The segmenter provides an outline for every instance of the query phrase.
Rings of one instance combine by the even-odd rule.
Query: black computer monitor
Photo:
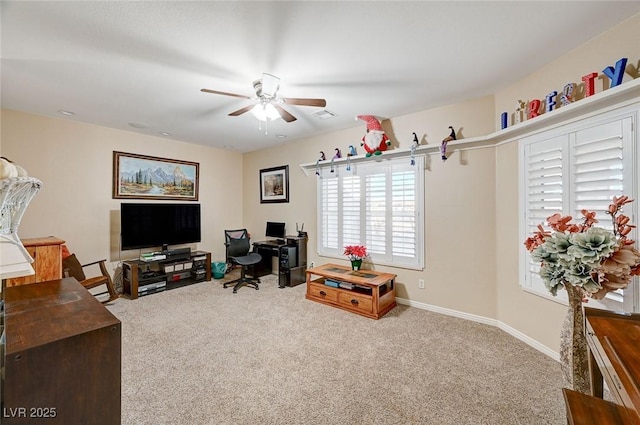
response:
[[[268,238],[285,239],[285,223],[275,222],[266,222],[266,229],[265,236]]]

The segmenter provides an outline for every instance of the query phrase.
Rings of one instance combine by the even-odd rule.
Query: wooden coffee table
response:
[[[395,297],[395,279],[397,275],[370,270],[361,270],[355,271],[348,267],[334,264],[327,264],[306,270],[307,299],[328,305],[377,320],[396,306]]]

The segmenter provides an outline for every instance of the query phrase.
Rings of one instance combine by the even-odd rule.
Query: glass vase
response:
[[[362,260],[361,259],[357,259],[355,260],[351,260],[351,262],[352,270],[356,271],[360,270],[362,264]]]
[[[567,291],[569,307],[561,330],[560,339],[560,359],[563,376],[563,386],[585,394],[590,394],[590,384],[588,364],[588,352],[585,331],[585,321],[582,300],[584,295],[581,288],[568,284],[564,284]]]

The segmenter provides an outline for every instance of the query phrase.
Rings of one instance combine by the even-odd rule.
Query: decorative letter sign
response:
[[[562,106],[567,106],[571,103],[573,102],[573,90],[574,92],[576,86],[575,83],[569,83],[564,86],[562,95],[561,95],[560,99]]]
[[[507,128],[508,124],[508,116],[507,112],[502,112],[501,115],[501,129],[503,129]]]
[[[550,92],[545,98],[545,105],[544,110],[541,110],[541,100],[535,99],[528,101],[518,100],[518,107],[515,112],[513,122],[515,124],[521,123],[526,119],[531,119],[547,112],[551,112],[559,107],[567,106],[575,101],[574,95],[577,85],[574,83],[567,83],[560,94],[559,101],[557,97],[559,93],[555,90]],[[615,64],[615,66],[607,66],[602,73],[610,79],[609,89],[622,84],[625,75],[628,58],[621,58]],[[596,71],[580,77],[584,85],[584,99],[595,94],[595,80],[599,75]],[[509,114],[502,111],[500,119],[501,130],[507,128],[509,124]],[[633,64],[628,72],[632,79],[639,78],[640,76]]]
[[[626,68],[627,58],[622,58],[616,62],[615,69],[610,66],[606,67],[603,71],[604,74],[611,79],[611,88],[620,85],[622,82],[623,77],[625,68]]]
[[[547,95],[546,98],[546,112],[551,112],[554,108],[556,104],[555,98],[557,95],[557,91],[553,91]]]
[[[591,96],[595,93],[594,82],[595,79],[598,75],[598,73],[591,73],[582,77],[582,80],[585,84],[585,98]]]
[[[516,124],[524,121],[525,117],[526,109],[526,102],[522,101],[523,100],[518,100],[518,109],[516,110],[515,117],[515,122]]]
[[[529,102],[529,111],[528,118],[531,119],[536,117],[539,116],[539,111],[541,103],[541,101],[537,99],[535,99]]]

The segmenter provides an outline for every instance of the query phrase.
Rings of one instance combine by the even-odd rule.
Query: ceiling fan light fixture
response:
[[[265,104],[261,103],[256,105],[251,109],[251,113],[259,120],[264,122],[268,120],[272,121],[276,119],[281,118],[280,114],[277,110],[272,104],[268,103]]]
[[[257,96],[265,96],[271,98],[275,98],[277,92],[279,88],[279,83],[280,79],[272,74],[263,73],[261,81],[261,93]]]

